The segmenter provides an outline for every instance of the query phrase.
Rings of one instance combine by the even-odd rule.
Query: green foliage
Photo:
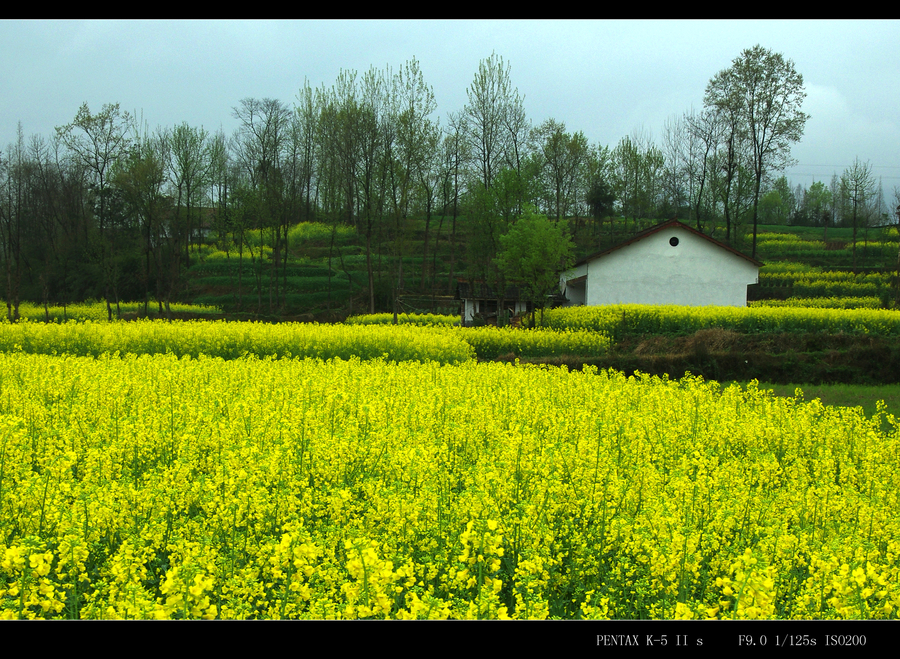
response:
[[[765,297],[777,298],[780,306],[816,306],[838,308],[880,308],[881,298],[890,294],[892,276],[888,273],[856,273],[844,271],[823,271],[819,269],[777,269],[767,266],[761,270],[759,280],[761,290],[770,292]],[[775,306],[771,300],[761,300],[760,303],[770,306]],[[830,300],[825,303],[818,300]],[[785,300],[788,296],[792,302]]]
[[[612,214],[616,197],[614,192],[608,182],[601,178],[597,178],[592,184],[587,199],[590,209],[592,215],[595,220],[600,221]]]
[[[105,301],[89,300],[85,302],[70,304],[64,307],[59,305],[49,305],[46,309],[41,305],[29,302],[22,302],[19,307],[20,318],[27,321],[47,321],[58,323],[64,323],[70,321],[104,321],[108,317]],[[170,310],[175,313],[201,315],[213,315],[222,313],[221,309],[213,305],[197,304],[170,303]],[[123,315],[143,314],[144,302],[124,302],[117,305]],[[149,309],[151,316],[158,310],[158,304],[156,300],[150,300]]]
[[[301,222],[291,227],[288,231],[288,236],[289,244],[294,245],[298,243],[313,242],[326,243],[331,240],[332,232],[335,234],[335,242],[342,245],[351,241],[356,237],[356,233],[352,226],[344,225],[340,225],[334,226],[319,222]]]
[[[539,329],[527,330],[486,326],[474,328],[467,327],[456,330],[467,343],[471,345],[479,359],[516,358],[548,358],[566,356],[575,356],[588,359],[606,355],[610,345],[610,337],[605,333],[586,330],[564,330],[560,331]]]
[[[762,391],[769,390],[776,395],[810,401],[817,399],[824,405],[852,408],[862,407],[867,417],[872,418],[877,414],[880,408],[879,401],[883,402],[888,413],[900,419],[900,385],[867,386],[863,385],[816,385],[802,384],[802,391],[798,392],[798,384],[784,384],[766,383],[760,382],[758,388]]]
[[[778,190],[772,190],[761,197],[759,204],[759,219],[766,224],[779,224],[785,222],[784,207],[781,195]]]
[[[809,307],[820,308],[853,309],[859,308],[878,309],[882,307],[882,301],[880,297],[871,296],[867,297],[799,297],[795,296],[784,300],[761,300],[748,303],[752,307]]]
[[[533,206],[527,205],[524,213],[507,234],[501,237],[502,251],[498,254],[497,263],[499,270],[510,280],[522,282],[528,299],[534,304],[543,306],[543,302],[548,293],[558,284],[559,272],[571,266],[574,261],[572,254],[574,245],[569,237],[565,221],[550,222],[545,215],[539,214]]]

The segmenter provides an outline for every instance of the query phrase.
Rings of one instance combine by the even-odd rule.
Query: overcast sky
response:
[[[313,87],[332,86],[341,70],[395,69],[415,56],[435,93],[440,120],[462,108],[479,63],[495,52],[511,65],[511,81],[523,96],[527,115],[535,125],[550,117],[565,123],[569,131],[582,130],[590,141],[614,148],[622,137],[643,129],[660,145],[665,120],[701,107],[706,83],[745,49],[759,44],[791,59],[804,79],[807,96],[803,110],[811,115],[802,140],[792,151],[799,164],[788,171],[794,183],[828,182],[833,172],[840,173],[857,158],[871,163],[889,201],[900,180],[900,21],[414,21],[30,21],[0,21],[0,149],[13,141],[20,121],[26,140],[34,133],[50,139],[56,127],[70,122],[85,101],[94,113],[108,103],[119,103],[122,109],[141,114],[151,128],[186,123],[230,135],[236,126],[231,110],[244,98],[277,98],[292,106],[305,78]]]

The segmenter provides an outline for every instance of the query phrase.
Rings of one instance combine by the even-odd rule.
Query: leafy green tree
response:
[[[104,279],[104,296],[107,303],[108,319],[112,321],[112,310],[110,302],[111,291],[116,285],[117,270],[111,262],[108,233],[110,185],[114,167],[118,159],[126,153],[130,145],[129,134],[132,124],[132,116],[127,112],[121,112],[118,103],[104,105],[100,112],[92,114],[87,103],[83,103],[72,123],[56,128],[57,136],[62,144],[74,154],[84,167],[97,200],[96,208],[100,235],[99,258]]]
[[[590,209],[591,215],[595,220],[598,228],[602,226],[603,219],[610,216],[613,212],[616,198],[614,191],[607,181],[599,176],[592,184],[586,199]]]
[[[641,155],[639,147],[629,136],[625,136],[620,141],[613,153],[613,157],[615,164],[615,184],[616,196],[620,203],[622,214],[626,219],[630,215],[637,221],[638,207],[638,198],[640,193],[641,177]]]
[[[542,310],[541,321],[543,325],[543,310],[548,293],[558,287],[559,273],[572,266],[574,245],[569,238],[566,221],[552,222],[543,214],[539,214],[533,206],[527,204],[522,215],[508,233],[500,237],[501,249],[497,257],[498,268],[508,280],[519,282],[532,306],[532,327],[535,323],[535,307],[540,305]]]
[[[786,225],[791,224],[796,210],[795,205],[795,198],[790,185],[786,177],[782,176],[777,179],[772,186],[772,190],[778,194],[778,206],[775,210],[775,216],[773,224],[781,224]]]
[[[804,197],[804,205],[806,208],[806,213],[813,225],[817,226],[821,225],[827,228],[827,223],[830,216],[832,203],[832,194],[829,188],[821,181],[814,181],[805,192]]]
[[[761,199],[759,205],[759,211],[760,217],[764,224],[783,224],[783,206],[781,194],[778,190],[773,189],[766,193]]]
[[[500,248],[500,237],[508,231],[509,227],[497,208],[495,195],[478,180],[472,182],[466,192],[464,203],[466,219],[466,248],[467,276],[471,279],[476,279],[491,285],[500,285],[497,276],[495,259]]]
[[[597,145],[589,150],[586,160],[582,180],[582,196],[587,208],[587,212],[595,220],[593,232],[594,237],[599,239],[602,228],[602,221],[613,214],[615,206],[614,174],[611,150],[605,146]],[[610,222],[610,230],[614,223]]]

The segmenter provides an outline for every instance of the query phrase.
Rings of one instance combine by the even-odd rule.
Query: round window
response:
[[[679,240],[678,238],[674,236],[670,238],[669,243],[673,247],[678,245],[679,244]]]

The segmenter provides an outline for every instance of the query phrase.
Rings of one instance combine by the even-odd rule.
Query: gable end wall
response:
[[[586,265],[585,304],[592,305],[626,303],[649,304],[670,304],[690,306],[746,306],[747,285],[758,282],[758,267],[741,257],[721,248],[699,236],[676,227],[661,231],[593,260]],[[669,244],[672,237],[679,239],[677,247]]]

